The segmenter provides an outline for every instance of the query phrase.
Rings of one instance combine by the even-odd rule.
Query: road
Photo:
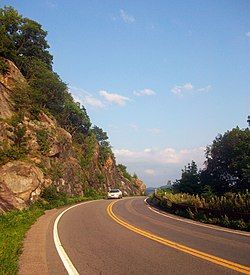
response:
[[[250,274],[250,238],[248,233],[236,234],[230,230],[222,231],[188,222],[159,214],[151,210],[145,202],[143,197],[138,197],[112,201],[103,200],[79,205],[70,209],[61,216],[56,227],[54,225],[54,221],[48,226],[46,242],[46,262],[48,274],[68,274],[55,248],[53,240],[55,236],[55,228],[61,243],[58,247],[65,252],[62,257],[66,263],[70,261],[69,268],[73,274],[172,274]],[[36,270],[33,274],[40,272]]]

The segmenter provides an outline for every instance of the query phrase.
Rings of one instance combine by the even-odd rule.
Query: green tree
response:
[[[206,168],[201,174],[202,185],[210,185],[216,193],[221,194],[231,191],[244,191],[250,188],[250,129],[245,129],[241,130],[238,127],[226,132],[224,135],[218,135],[213,142],[212,145],[207,147],[206,152]]]
[[[91,124],[89,117],[87,114],[86,109],[78,103],[74,102],[74,101],[71,95],[67,92],[65,96],[64,106],[62,114],[58,114],[58,119],[61,125],[75,137],[77,133],[84,134],[82,135],[87,134],[90,128]],[[79,136],[78,134],[78,141],[81,142]]]
[[[23,60],[27,57],[34,57],[39,59],[45,63],[51,69],[52,61],[52,55],[48,52],[49,46],[46,40],[47,32],[43,30],[41,25],[35,21],[27,18],[23,18],[14,8],[9,6],[4,6],[6,7],[0,9],[0,55],[15,62],[22,71],[23,67]]]
[[[105,132],[99,127],[95,125],[92,129],[92,131],[95,135],[97,140],[100,145],[101,146],[105,147],[109,147],[110,146],[108,140],[108,136],[106,132]]]
[[[187,193],[192,194],[196,194],[200,193],[200,176],[197,167],[196,163],[193,161],[183,168],[182,171],[181,179],[176,181],[174,184],[173,189],[174,187],[175,192]]]
[[[138,179],[138,177],[136,173],[134,172],[133,176],[131,176],[135,179]]]

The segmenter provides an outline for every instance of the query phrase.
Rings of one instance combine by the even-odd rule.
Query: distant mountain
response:
[[[146,187],[145,195],[149,195],[155,192],[153,191],[158,188],[154,187],[148,187],[147,189]]]

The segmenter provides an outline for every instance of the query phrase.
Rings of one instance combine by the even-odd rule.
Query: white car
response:
[[[112,189],[110,190],[109,191],[107,197],[109,199],[113,199],[111,198],[117,199],[122,198],[123,194],[122,193],[119,189]]]

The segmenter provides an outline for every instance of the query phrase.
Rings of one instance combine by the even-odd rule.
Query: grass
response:
[[[59,207],[89,200],[99,199],[102,198],[100,195],[95,194],[94,196],[85,197],[81,196],[75,197],[70,197],[62,199],[51,200],[47,201],[43,200],[37,202],[27,209],[19,211],[13,211],[0,215],[0,274],[3,275],[12,274],[10,275],[18,274],[18,264],[19,256],[21,255],[23,243],[26,233],[31,226],[39,217],[45,213],[45,211],[54,208]]]

